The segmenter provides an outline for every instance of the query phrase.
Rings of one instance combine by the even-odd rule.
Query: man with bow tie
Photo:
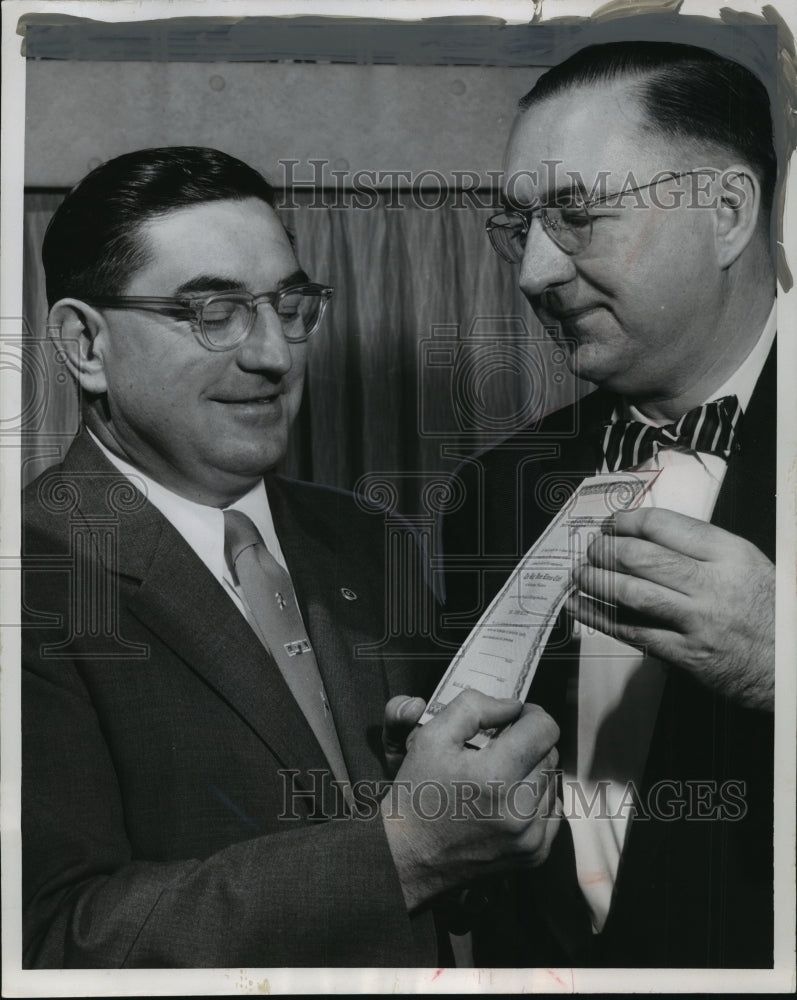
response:
[[[431,904],[478,873],[543,861],[559,824],[548,771],[556,764],[557,727],[542,710],[467,692],[418,734],[391,784],[392,734],[431,682],[424,645],[387,641],[386,607],[400,598],[386,579],[384,518],[364,512],[349,494],[276,476],[301,399],[308,338],[317,331],[332,289],[306,276],[275,210],[273,190],[256,170],[218,150],[170,146],[127,153],[98,167],[68,194],[49,225],[43,247],[50,325],[80,390],[84,426],[63,461],[30,484],[23,497],[23,961],[26,968],[377,966],[437,965],[440,961]],[[480,801],[495,780],[530,783],[539,814],[480,816]],[[464,743],[481,728],[513,720],[514,725],[479,763]],[[458,791],[465,781],[472,808],[466,823]]]
[[[767,966],[773,963],[772,871],[775,483],[775,286],[771,218],[776,169],[767,92],[749,70],[707,51],[677,44],[630,42],[589,47],[546,73],[520,104],[505,156],[506,209],[487,223],[493,249],[516,266],[520,286],[540,320],[566,348],[570,370],[598,390],[464,464],[459,472],[470,500],[444,525],[445,552],[460,557],[447,578],[447,610],[479,614],[503,581],[495,566],[511,567],[552,518],[554,485],[575,489],[585,476],[628,469],[660,471],[642,508],[621,514],[573,567],[574,590],[566,608],[580,628],[555,630],[529,696],[548,709],[560,726],[561,791],[566,819],[548,862],[502,902],[504,924],[484,922],[480,962],[516,965],[676,966]],[[461,572],[464,557],[472,556],[472,573]]]

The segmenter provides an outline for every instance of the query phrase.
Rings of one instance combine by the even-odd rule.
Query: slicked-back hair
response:
[[[770,102],[766,88],[753,73],[740,64],[699,47],[677,43],[630,41],[589,46],[544,73],[533,88],[518,102],[521,113],[548,98],[578,89],[625,79],[632,83],[650,131],[661,136],[697,141],[708,146],[714,145],[731,152],[753,168],[762,187],[762,213],[767,219],[772,208],[777,169],[773,140]]]
[[[85,299],[122,294],[131,276],[148,262],[148,251],[139,231],[146,222],[180,208],[213,201],[258,198],[273,208],[275,191],[260,173],[236,158],[212,148],[186,146],[141,149],[115,158],[94,169],[70,191],[49,222],[42,248],[48,302],[51,306],[62,297]]]

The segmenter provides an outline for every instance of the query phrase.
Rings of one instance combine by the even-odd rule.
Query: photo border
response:
[[[20,762],[19,719],[19,629],[5,629],[2,638],[3,668],[0,678],[2,775],[0,786],[0,825],[2,832],[3,991],[5,996],[210,995],[321,992],[325,993],[672,992],[773,992],[794,990],[795,893],[793,884],[795,775],[795,628],[797,604],[794,587],[797,459],[797,397],[792,382],[797,366],[797,300],[782,272],[779,285],[778,454],[777,668],[775,842],[776,949],[774,970],[663,970],[303,969],[87,970],[21,970],[19,786]],[[797,28],[797,8],[789,8],[787,0],[768,6],[746,0],[627,3],[604,4],[585,0],[537,0],[533,3],[441,2],[420,4],[387,0],[290,1],[226,0],[125,3],[7,0],[3,4],[2,203],[2,273],[0,277],[0,319],[5,331],[23,316],[22,253],[26,57],[22,56],[18,19],[26,14],[90,18],[112,22],[132,22],[180,17],[295,16],[368,18],[380,21],[418,22],[450,17],[486,24],[544,24],[562,17],[588,20],[669,12],[678,17],[727,18],[766,18],[792,32]],[[3,531],[0,569],[0,608],[16,616],[19,608],[19,448],[3,442],[0,491]],[[797,195],[790,181],[785,192],[782,255],[797,270]],[[0,394],[5,412],[20,413],[22,394],[19,371],[0,370]],[[793,50],[780,55],[794,72]],[[791,113],[792,94],[779,103]]]

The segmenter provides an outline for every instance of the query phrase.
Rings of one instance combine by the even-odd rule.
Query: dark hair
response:
[[[139,149],[112,159],[93,170],[70,191],[51,219],[43,241],[42,256],[45,271],[47,297],[50,305],[66,296],[85,299],[120,294],[132,274],[147,262],[147,248],[138,237],[142,225],[151,219],[177,209],[205,202],[257,198],[274,207],[274,190],[260,173],[234,157],[214,149],[188,146]]]
[[[547,71],[518,104],[522,112],[547,98],[580,86],[588,86],[632,77],[649,129],[657,134],[677,138],[686,138],[718,146],[739,156],[756,171],[762,188],[763,217],[768,218],[772,205],[777,169],[773,140],[770,102],[766,88],[753,73],[740,64],[696,46],[662,42],[626,41],[589,46]]]

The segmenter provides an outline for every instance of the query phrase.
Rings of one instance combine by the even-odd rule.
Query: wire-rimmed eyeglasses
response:
[[[184,297],[180,298],[132,296],[100,297],[87,301],[88,305],[103,309],[144,310],[192,322],[192,329],[200,345],[211,351],[226,351],[234,348],[244,341],[253,327],[258,306],[266,302],[274,309],[281,323],[283,335],[289,343],[302,343],[318,330],[327,303],[334,292],[333,288],[310,282],[291,286],[277,291],[257,294],[234,290],[215,293],[200,297]]]
[[[666,180],[673,180],[703,172],[694,170],[681,172],[666,172],[648,184],[632,187],[627,187],[616,193],[583,200],[577,190],[567,195],[567,199],[561,204],[540,205],[529,210],[509,210],[490,217],[485,226],[493,248],[502,258],[510,263],[519,263],[523,258],[528,234],[534,217],[539,216],[544,230],[555,244],[565,253],[572,256],[586,249],[592,240],[593,220],[590,210],[615,198],[621,199],[626,195],[653,187]]]

